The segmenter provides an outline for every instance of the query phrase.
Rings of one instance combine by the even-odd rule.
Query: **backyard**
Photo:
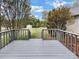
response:
[[[77,59],[77,58],[79,59],[79,27],[78,29],[79,23],[79,1],[77,0],[45,0],[0,0],[0,59]]]

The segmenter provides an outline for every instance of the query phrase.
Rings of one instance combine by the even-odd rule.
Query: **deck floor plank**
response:
[[[11,43],[2,49],[0,51],[0,59],[79,59],[79,58],[70,51],[59,42],[60,41],[54,40],[38,40],[34,39],[36,40],[26,40],[28,41],[24,40],[26,41],[20,40],[16,40]]]

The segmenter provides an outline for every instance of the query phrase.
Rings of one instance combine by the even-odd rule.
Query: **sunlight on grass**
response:
[[[41,34],[42,28],[33,28],[31,29],[30,30],[31,34],[31,38],[41,38]]]

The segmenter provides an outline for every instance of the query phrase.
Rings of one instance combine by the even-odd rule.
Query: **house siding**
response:
[[[79,17],[78,15],[75,19],[75,20],[74,24],[67,26],[67,30],[75,33],[79,34]]]

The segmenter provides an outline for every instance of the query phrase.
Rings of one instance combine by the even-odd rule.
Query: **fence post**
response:
[[[31,34],[29,29],[27,29],[28,31],[28,39],[32,38],[31,37]]]
[[[64,32],[64,44],[66,47],[66,32]]]
[[[1,32],[0,34],[0,50],[2,48],[2,44],[1,37]]]
[[[77,56],[77,35],[75,35],[75,53]]]
[[[71,34],[71,50],[73,53],[73,34]]]
[[[44,29],[41,31],[41,38],[44,39],[43,35]]]
[[[56,35],[57,36],[57,40],[60,40],[60,31],[58,29]]]
[[[15,39],[15,30],[11,30],[11,41],[14,41]]]

